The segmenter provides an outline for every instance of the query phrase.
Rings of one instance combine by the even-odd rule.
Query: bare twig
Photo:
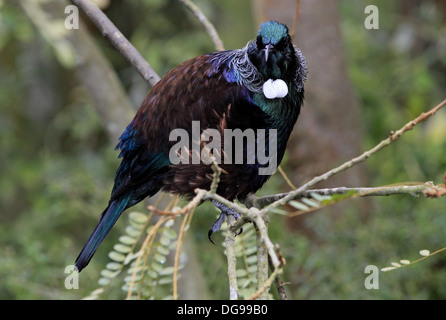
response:
[[[108,39],[112,44],[129,62],[133,66],[134,66],[146,82],[152,87],[160,80],[159,76],[150,65],[138,51],[124,36],[100,9],[96,4],[88,0],[70,0],[83,11],[96,26],[100,31],[104,37]]]
[[[267,280],[263,285],[263,286],[258,289],[258,291],[253,294],[248,300],[253,300],[257,299],[266,292],[267,292],[278,275],[282,272],[282,268],[276,268],[271,274],[269,278]]]
[[[188,0],[180,0],[194,15],[200,22],[204,27],[207,32],[210,36],[214,44],[215,48],[219,51],[223,51],[224,50],[224,46],[222,41],[219,36],[214,26],[213,25],[207,18],[203,13],[192,1]]]
[[[280,265],[280,261],[276,254],[275,249],[274,251],[274,246],[269,237],[267,225],[264,220],[263,216],[260,211],[256,208],[249,208],[249,214],[247,217],[250,221],[254,222],[259,233],[262,239],[270,257],[274,268],[276,268]]]
[[[389,137],[383,140],[373,148],[333,169],[321,175],[317,176],[297,189],[289,193],[284,197],[272,203],[261,210],[262,215],[266,213],[270,210],[279,206],[283,205],[294,198],[298,194],[299,194],[318,183],[326,180],[332,176],[354,166],[355,165],[364,161],[372,155],[397,140],[406,132],[413,129],[418,124],[425,121],[435,114],[435,113],[446,105],[446,99],[426,113],[422,113],[415,119],[406,123],[403,127],[396,131],[392,131]]]
[[[293,22],[292,28],[290,32],[290,37],[293,39],[295,35],[297,27],[300,14],[301,0],[296,0],[296,10]]]
[[[173,299],[176,300],[178,299],[178,275],[180,259],[180,255],[183,243],[184,238],[185,228],[190,222],[190,217],[193,213],[193,209],[191,212],[186,213],[186,214],[183,219],[179,232],[177,240],[177,244],[175,254],[174,262],[173,283]]]
[[[275,247],[271,241],[268,234],[268,228],[264,218],[267,215],[262,215],[260,210],[254,207],[249,209],[233,202],[229,201],[215,193],[211,193],[200,189],[197,192],[205,191],[205,194],[202,200],[215,200],[234,210],[242,215],[242,218],[234,222],[228,221],[228,231],[226,239],[227,255],[229,254],[228,249],[232,250],[233,246],[233,239],[234,233],[231,231],[237,229],[243,225],[247,221],[253,222],[255,225],[258,233],[257,240],[257,244],[261,243],[261,251],[267,252],[272,265],[277,274],[277,269],[281,266],[283,262],[277,255],[275,251]],[[228,257],[228,274],[230,278],[230,283],[236,279],[233,271],[235,270],[234,263],[234,259]],[[271,285],[268,280],[261,284],[261,288],[260,295],[264,293],[264,290]],[[238,297],[238,291],[233,290],[233,288],[238,288],[233,285],[231,287],[231,296],[237,294]],[[268,268],[266,269],[265,278],[267,274]],[[275,276],[270,280],[273,281]]]
[[[167,210],[169,209],[161,210],[158,209],[154,206],[148,206],[148,209],[160,215],[174,215],[172,216],[183,214],[187,214],[196,207],[204,200],[209,199],[209,195],[216,194],[217,189],[220,181],[221,169],[216,162],[215,158],[212,155],[211,159],[212,159],[211,167],[213,171],[213,179],[211,183],[210,189],[209,191],[201,189],[195,189],[196,196],[190,201],[189,201],[187,205],[181,209],[177,210]],[[233,203],[231,202],[225,200],[229,203]]]
[[[399,264],[399,266],[392,265],[391,267],[386,267],[381,269],[383,272],[399,269],[410,266],[428,258],[432,257],[432,256],[442,252],[446,250],[446,247],[444,247],[431,253],[430,252],[426,255],[414,261],[407,261],[408,263],[403,264]]]
[[[441,186],[436,186],[431,182],[425,182],[427,183],[408,184],[377,187],[362,187],[352,188],[342,187],[318,189],[305,190],[299,193],[295,194],[291,200],[295,200],[303,198],[311,197],[312,194],[325,195],[329,196],[339,194],[345,194],[354,193],[355,197],[376,196],[388,196],[400,194],[404,194],[416,197],[423,196],[427,196],[431,193],[435,192],[438,194],[437,190],[441,190]],[[287,196],[290,192],[277,194],[260,197],[252,200],[252,205],[258,208],[262,208],[269,204],[282,199]]]
[[[256,232],[257,260],[257,270],[256,275],[258,288],[263,288],[267,283],[268,279],[268,251],[264,241],[261,233],[257,229]],[[264,290],[263,292],[259,294],[256,298],[262,300],[268,300],[268,290]],[[268,221],[265,221],[265,226],[268,226]],[[266,220],[269,218],[265,216]]]
[[[253,300],[258,299],[267,295],[268,291],[270,288],[273,282],[277,280],[282,272],[285,261],[280,252],[279,247],[280,246],[276,245],[276,249],[278,253],[279,265],[275,266],[273,271],[268,279],[263,283],[262,284],[259,288],[248,300]],[[286,300],[286,295],[285,298]]]
[[[285,290],[285,284],[281,279],[280,273],[279,275],[278,273],[274,281],[276,287],[280,300],[287,300],[287,298]],[[274,270],[274,265],[273,267],[272,262],[270,258],[269,260],[269,265],[272,270]],[[277,246],[279,245],[276,245],[276,248],[278,251]],[[278,250],[279,254],[280,256],[280,252]],[[281,260],[280,258],[279,256],[279,260]]]
[[[254,203],[256,207],[246,208],[230,201],[216,194],[220,172],[213,165],[214,177],[210,191],[204,190],[196,190],[196,197],[182,209],[176,212],[169,212],[167,208],[164,214],[184,214],[189,212],[204,200],[215,200],[242,214],[243,218],[234,222],[228,221],[228,231],[226,239],[228,258],[228,273],[230,280],[230,299],[239,297],[235,274],[235,257],[233,240],[235,235],[232,230],[239,227],[247,221],[254,222],[258,231],[258,238],[271,261],[273,271],[269,278],[260,285],[259,290],[250,298],[255,299],[262,296],[270,287],[273,282],[282,271],[283,261],[269,238],[267,226],[264,219],[268,211],[311,192],[309,188],[330,177],[368,159],[372,155],[397,140],[405,133],[421,122],[425,121],[446,105],[446,99],[436,107],[404,125],[401,129],[391,132],[388,138],[383,140],[373,148],[335,168],[315,178],[293,191],[286,194],[270,196],[257,199]],[[150,65],[134,47],[95,4],[88,0],[70,0],[84,12],[100,31],[130,63],[134,66],[149,85],[154,86],[160,78]],[[364,195],[387,195],[400,193],[413,194],[423,194],[429,196],[440,196],[445,194],[442,190],[436,189],[431,185],[418,185],[412,186],[387,187],[373,188],[356,188],[355,192]],[[203,25],[211,37],[217,50],[224,50],[223,44],[214,27],[204,15],[198,7],[189,0],[180,0],[198,19]],[[146,238],[141,249],[150,248],[156,230],[169,218],[165,216],[158,221],[153,230]],[[345,188],[311,190],[322,194],[346,193],[353,189]],[[300,8],[300,0],[297,0],[296,13],[292,33],[296,29]],[[135,271],[132,276],[132,284],[136,275]],[[128,297],[133,289],[130,285]],[[142,255],[138,257],[137,263],[142,259]],[[429,186],[431,191],[426,191]],[[158,213],[162,213],[154,208]]]
[[[207,195],[208,191],[200,189],[195,189],[196,195],[186,206],[181,209],[177,210],[171,210],[167,209],[163,210],[158,209],[154,206],[150,205],[149,204],[148,209],[160,215],[169,215],[174,216],[188,213],[200,204],[203,200],[206,195]]]
[[[78,30],[67,32],[55,32],[54,25],[65,19],[64,10],[69,3],[68,1],[58,0],[37,1],[33,0],[22,0],[18,2],[42,36],[53,48],[60,63],[74,72],[80,84],[84,85],[92,100],[92,104],[100,115],[110,141],[117,141],[125,127],[134,116],[134,110],[120,81],[111,65],[103,55],[100,49],[94,42],[93,38],[88,31],[86,25],[81,23]]]
[[[228,218],[228,227],[226,233],[225,241],[226,253],[228,265],[229,292],[229,296],[230,300],[237,300],[239,296],[239,291],[237,282],[236,269],[236,263],[235,242],[235,238],[236,234],[232,230],[230,226],[232,222],[231,220],[235,220],[233,216],[229,215]]]

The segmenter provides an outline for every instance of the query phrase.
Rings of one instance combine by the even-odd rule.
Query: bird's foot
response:
[[[220,215],[209,230],[208,235],[209,240],[215,245],[216,244],[212,239],[212,234],[220,230],[221,226],[226,219],[229,215],[234,217],[236,220],[242,216],[234,210],[221,203],[214,200],[212,200],[212,202],[216,208],[220,209],[221,210],[221,214]],[[239,235],[242,233],[243,229],[244,228],[240,228],[240,231],[235,235]]]

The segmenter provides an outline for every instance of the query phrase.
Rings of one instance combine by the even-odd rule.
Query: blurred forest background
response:
[[[148,87],[138,74],[85,18],[79,30],[66,30],[63,24],[65,6],[72,3],[61,0],[0,0],[0,299],[78,299],[86,296],[97,287],[98,273],[108,261],[107,254],[127,224],[125,214],[102,245],[87,269],[81,273],[78,291],[64,288],[65,267],[73,263],[108,200],[117,166],[116,140],[147,94]],[[298,185],[373,146],[403,124],[436,105],[446,97],[446,0],[352,1],[303,0],[294,41],[308,59],[309,79],[306,86],[307,98],[291,140],[283,167],[294,183]],[[446,246],[446,199],[433,200],[406,196],[393,196],[353,200],[298,218],[271,215],[270,238],[280,245],[287,262],[283,278],[289,299],[446,299],[446,255],[440,254],[409,267],[380,274],[378,291],[364,288],[365,267],[372,264],[381,268],[401,259],[416,260],[420,249],[436,250]],[[192,14],[178,0],[95,1],[161,76],[183,60],[215,50],[210,37]],[[367,162],[350,170],[319,186],[378,186],[410,181],[442,183],[446,167],[446,109],[405,135],[401,140],[370,158]],[[204,204],[195,215],[187,239],[189,266],[182,271],[180,298],[228,299],[226,261],[222,247],[212,245],[207,239],[207,231],[217,212]],[[294,21],[296,1],[292,0],[194,0],[219,31],[226,49],[240,48],[256,35],[259,24],[264,20],[277,19],[291,27]],[[379,30],[366,30],[364,8],[370,4],[379,7]],[[258,194],[270,194],[290,190],[282,177],[277,173]],[[120,289],[103,294],[104,299],[123,298]],[[146,212],[142,204],[135,209]]]

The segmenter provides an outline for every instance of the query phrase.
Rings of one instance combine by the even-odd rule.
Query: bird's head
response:
[[[274,79],[290,77],[294,77],[296,60],[295,54],[295,50],[292,44],[290,35],[288,33],[288,29],[285,25],[275,21],[269,21],[262,24],[259,31],[256,39],[251,45],[248,52],[248,56],[251,61],[262,74],[267,79],[273,78]]]

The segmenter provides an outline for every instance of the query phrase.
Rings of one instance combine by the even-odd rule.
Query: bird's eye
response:
[[[258,49],[262,49],[263,47],[263,41],[261,36],[258,36],[257,39],[256,44]]]

